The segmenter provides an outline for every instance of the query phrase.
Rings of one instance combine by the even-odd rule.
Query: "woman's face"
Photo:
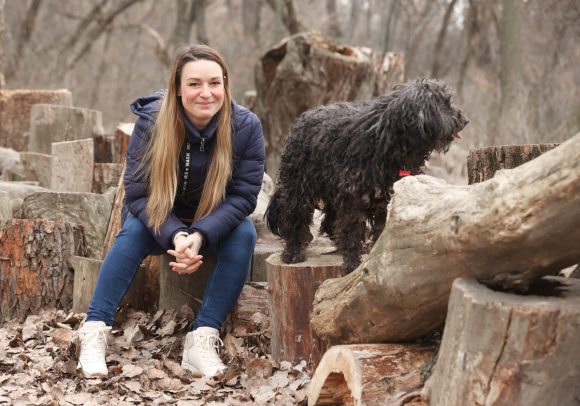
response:
[[[198,60],[186,63],[183,67],[181,75],[181,84],[178,90],[178,96],[181,96],[181,102],[189,118],[196,128],[201,130],[206,127],[216,113],[223,107],[225,91],[223,73],[220,65],[214,61],[204,60]]]

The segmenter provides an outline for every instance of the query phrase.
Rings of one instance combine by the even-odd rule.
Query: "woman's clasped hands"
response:
[[[190,274],[197,271],[203,263],[203,256],[198,254],[203,242],[203,237],[201,233],[197,232],[190,234],[184,232],[180,232],[174,238],[174,250],[168,250],[167,253],[175,257],[175,261],[168,263],[173,271],[179,274]]]

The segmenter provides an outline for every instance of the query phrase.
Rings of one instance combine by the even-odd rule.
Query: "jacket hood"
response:
[[[134,101],[131,105],[131,111],[138,116],[144,118],[151,120],[154,120],[157,115],[159,111],[164,97],[166,93],[165,89],[159,90],[152,94],[147,96],[141,97]]]

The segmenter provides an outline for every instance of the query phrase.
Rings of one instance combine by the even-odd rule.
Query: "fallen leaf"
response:
[[[53,331],[50,335],[52,338],[55,345],[62,349],[68,348],[73,341],[74,331],[69,329],[59,328]]]
[[[135,365],[129,365],[131,364],[127,365],[122,366],[122,376],[126,377],[127,378],[132,378],[139,375],[143,373],[143,368],[140,367]]]
[[[271,377],[273,372],[273,368],[272,364],[269,360],[260,358],[256,358],[249,361],[246,365],[246,372],[249,378],[257,377],[262,378],[267,378]]]

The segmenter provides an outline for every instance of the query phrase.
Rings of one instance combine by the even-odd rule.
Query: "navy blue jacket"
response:
[[[192,219],[197,208],[207,173],[209,161],[216,137],[217,114],[201,133],[192,124],[185,113],[181,112],[186,128],[186,139],[180,153],[177,192],[172,210],[157,235],[149,226],[149,231],[163,248],[167,249],[173,246],[173,237],[178,231],[199,232],[204,236],[204,246],[213,246],[240,224],[243,219],[254,211],[261,186],[264,171],[265,151],[261,125],[256,115],[232,101],[232,125],[233,169],[231,179],[226,188],[226,197],[219,206],[207,215],[189,225],[180,219]],[[137,217],[147,226],[148,220],[146,211],[149,184],[139,169],[144,152],[149,146],[155,120],[165,94],[163,90],[137,100],[131,104],[132,111],[138,116],[132,136],[128,146],[126,158],[126,170],[124,178],[125,193],[124,210]]]

